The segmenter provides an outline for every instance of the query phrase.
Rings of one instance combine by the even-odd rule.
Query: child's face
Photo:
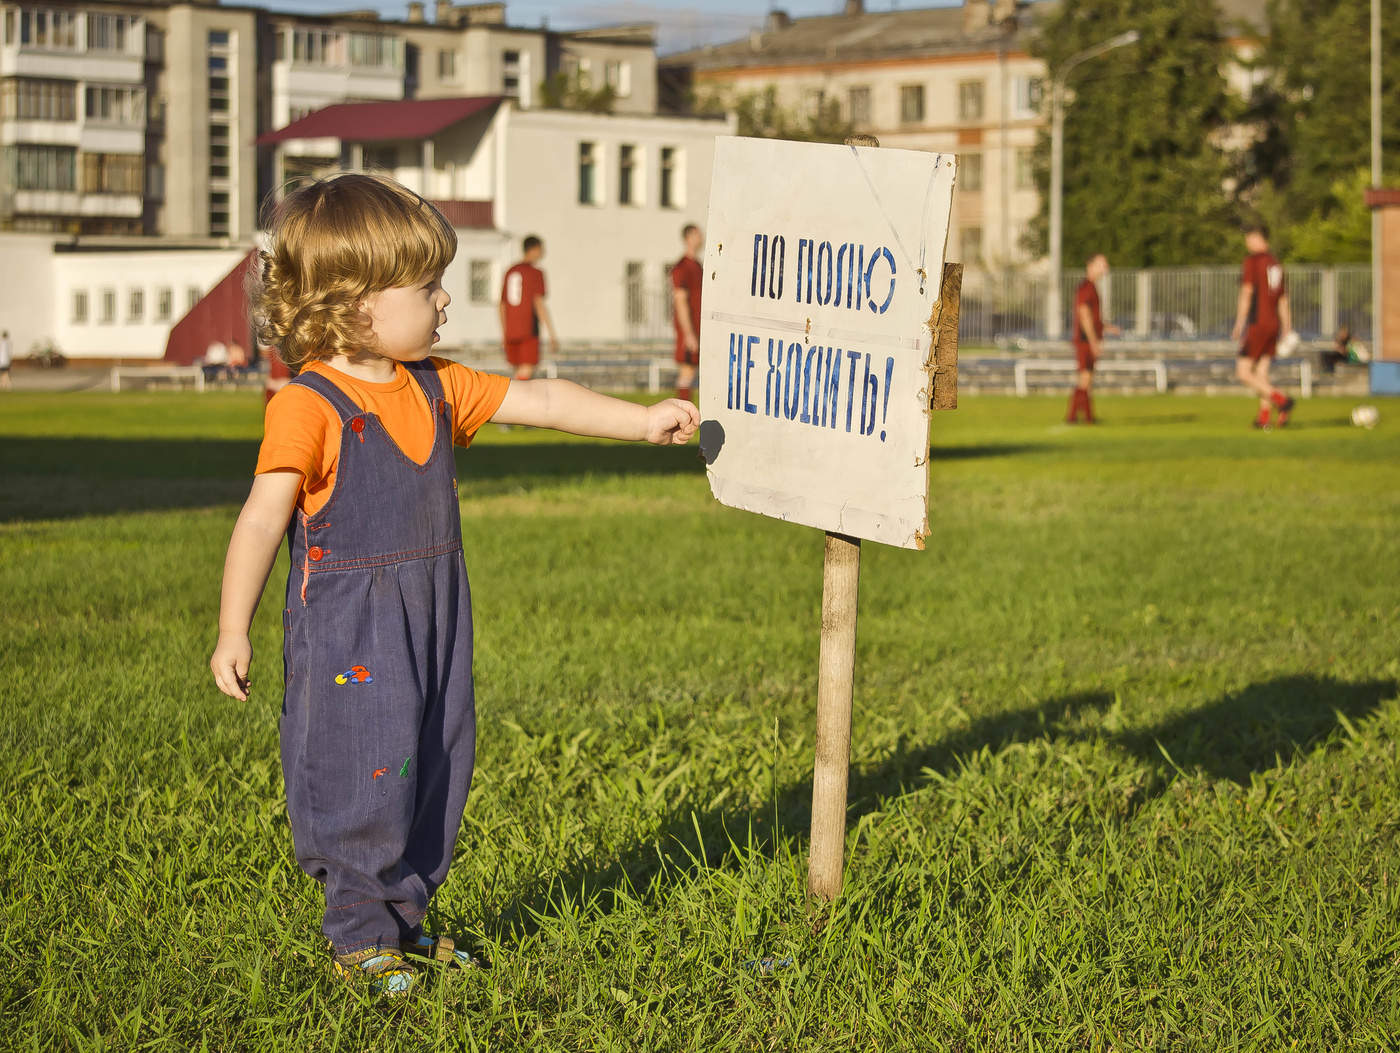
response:
[[[440,336],[437,330],[446,322],[445,310],[451,299],[442,286],[440,272],[415,286],[384,289],[367,295],[362,302],[362,308],[369,319],[375,342],[370,350],[384,357],[398,361],[418,361],[427,357]]]

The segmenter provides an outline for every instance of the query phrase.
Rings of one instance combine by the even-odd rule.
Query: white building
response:
[[[646,311],[664,312],[669,301],[643,293],[663,286],[668,268],[681,254],[680,228],[687,222],[704,222],[716,134],[733,134],[732,120],[521,110],[509,98],[484,97],[338,105],[317,111],[264,138],[278,156],[298,142],[330,142],[344,167],[383,170],[435,202],[458,230],[459,251],[444,280],[453,300],[442,336],[444,350],[499,342],[497,304],[504,273],[520,256],[520,240],[528,233],[544,238],[549,305],[563,342],[613,341],[639,335]],[[171,328],[243,258],[251,241],[217,248],[155,239],[57,239],[50,234],[0,234],[0,327],[10,329],[18,354],[48,339],[74,360],[154,360],[162,357]],[[658,314],[645,329],[664,332],[667,316]]]
[[[505,3],[455,4],[439,0],[428,22],[423,3],[410,3],[406,21],[382,20],[373,10],[320,16],[197,0],[0,0],[0,231],[43,231],[76,235],[156,235],[183,238],[248,239],[257,227],[257,205],[274,186],[268,153],[253,146],[259,136],[334,102],[490,95],[508,96],[524,109],[542,103],[541,84],[561,73],[611,88],[616,113],[652,113],[655,109],[654,28],[647,24],[566,32],[507,24]],[[306,142],[288,151],[287,169],[294,174],[320,165],[333,144]]]
[[[302,141],[338,141],[338,167],[384,171],[439,205],[459,231],[459,253],[445,280],[454,302],[443,337],[445,347],[493,342],[499,338],[497,303],[504,271],[519,259],[521,238],[532,233],[544,239],[549,308],[564,341],[619,340],[647,325],[645,311],[665,308],[645,291],[661,287],[681,251],[680,229],[688,222],[704,223],[716,135],[734,133],[733,120],[622,114],[600,115],[558,110],[524,110],[500,96],[374,104],[345,104],[317,112],[263,138],[280,152]]]

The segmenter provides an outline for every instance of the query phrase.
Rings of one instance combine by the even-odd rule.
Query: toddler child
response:
[[[249,697],[250,623],[284,535],[291,555],[283,617],[285,690],[280,726],[281,756],[296,855],[301,867],[324,886],[323,928],[339,975],[366,979],[375,994],[404,995],[417,975],[406,953],[468,963],[470,958],[421,928],[430,899],[447,875],[472,775],[475,737],[470,589],[463,557],[453,444],[466,446],[485,421],[547,427],[582,435],[683,445],[699,426],[696,406],[672,398],[647,408],[596,394],[563,380],[508,381],[430,355],[450,301],[441,279],[456,250],[455,232],[439,212],[419,196],[386,178],[347,173],[298,189],[275,208],[252,299],[260,337],[299,375],[271,399],[253,485],[233,530],[224,568],[218,639],[210,664],[219,690],[242,701]]]

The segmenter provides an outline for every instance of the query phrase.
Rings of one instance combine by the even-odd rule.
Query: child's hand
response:
[[[674,398],[663,401],[647,408],[646,441],[659,445],[684,445],[699,428],[700,418],[698,408],[689,401]]]
[[[247,634],[221,633],[210,661],[210,665],[217,685],[222,692],[241,701],[247,701],[250,684],[248,677],[252,651]]]

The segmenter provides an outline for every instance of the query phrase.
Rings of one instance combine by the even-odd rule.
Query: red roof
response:
[[[473,115],[498,105],[503,96],[474,97],[334,104],[311,113],[278,130],[260,136],[256,142],[261,145],[291,140],[329,138],[352,142],[425,139]]]
[[[247,275],[257,257],[257,250],[252,250],[235,265],[226,276],[170,329],[164,356],[165,361],[186,365],[201,361],[211,344],[240,345],[246,352],[251,348],[250,313],[245,287]]]
[[[431,202],[443,215],[455,229],[481,229],[488,230],[494,228],[493,200],[437,200]]]

